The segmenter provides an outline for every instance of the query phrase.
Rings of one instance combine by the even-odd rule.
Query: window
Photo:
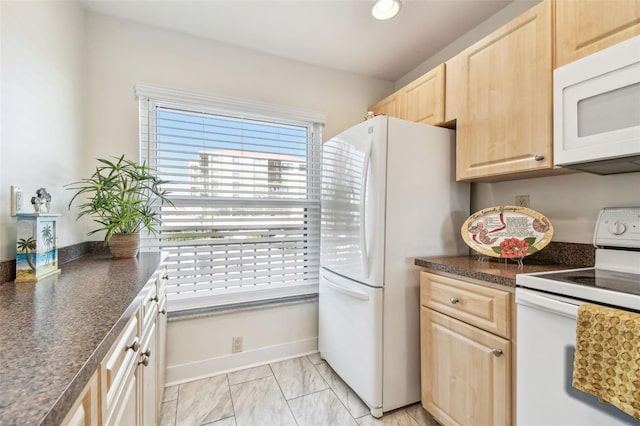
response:
[[[300,113],[287,114],[264,105],[217,98],[138,85],[136,91],[140,101],[141,158],[158,171],[158,176],[169,182],[165,186],[174,205],[161,206],[162,224],[158,238],[148,238],[147,245],[168,252],[169,283],[168,288],[169,310],[178,310],[306,294],[317,293],[319,262],[321,121],[316,116],[300,117]]]

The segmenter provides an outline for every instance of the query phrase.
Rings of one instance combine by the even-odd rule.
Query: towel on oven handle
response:
[[[640,314],[604,307],[587,304],[583,304],[579,307],[576,325],[576,347],[573,372],[573,387],[596,396],[601,400],[617,407],[628,414],[640,420]]]

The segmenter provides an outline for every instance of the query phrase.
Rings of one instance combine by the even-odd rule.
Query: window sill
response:
[[[309,294],[305,295],[299,295],[265,300],[245,302],[238,303],[220,306],[216,306],[168,312],[168,322],[206,317],[259,309],[276,307],[296,304],[313,302],[318,300],[318,294]]]

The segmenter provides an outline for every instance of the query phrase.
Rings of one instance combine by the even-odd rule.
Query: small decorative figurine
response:
[[[49,213],[50,210],[51,196],[46,190],[46,188],[39,188],[36,192],[36,196],[31,198],[31,204],[33,205],[35,213]]]

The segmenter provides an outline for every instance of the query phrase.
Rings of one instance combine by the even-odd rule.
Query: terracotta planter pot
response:
[[[119,233],[111,236],[108,243],[109,248],[113,257],[116,258],[132,258],[136,257],[138,252],[140,239],[139,233]]]

